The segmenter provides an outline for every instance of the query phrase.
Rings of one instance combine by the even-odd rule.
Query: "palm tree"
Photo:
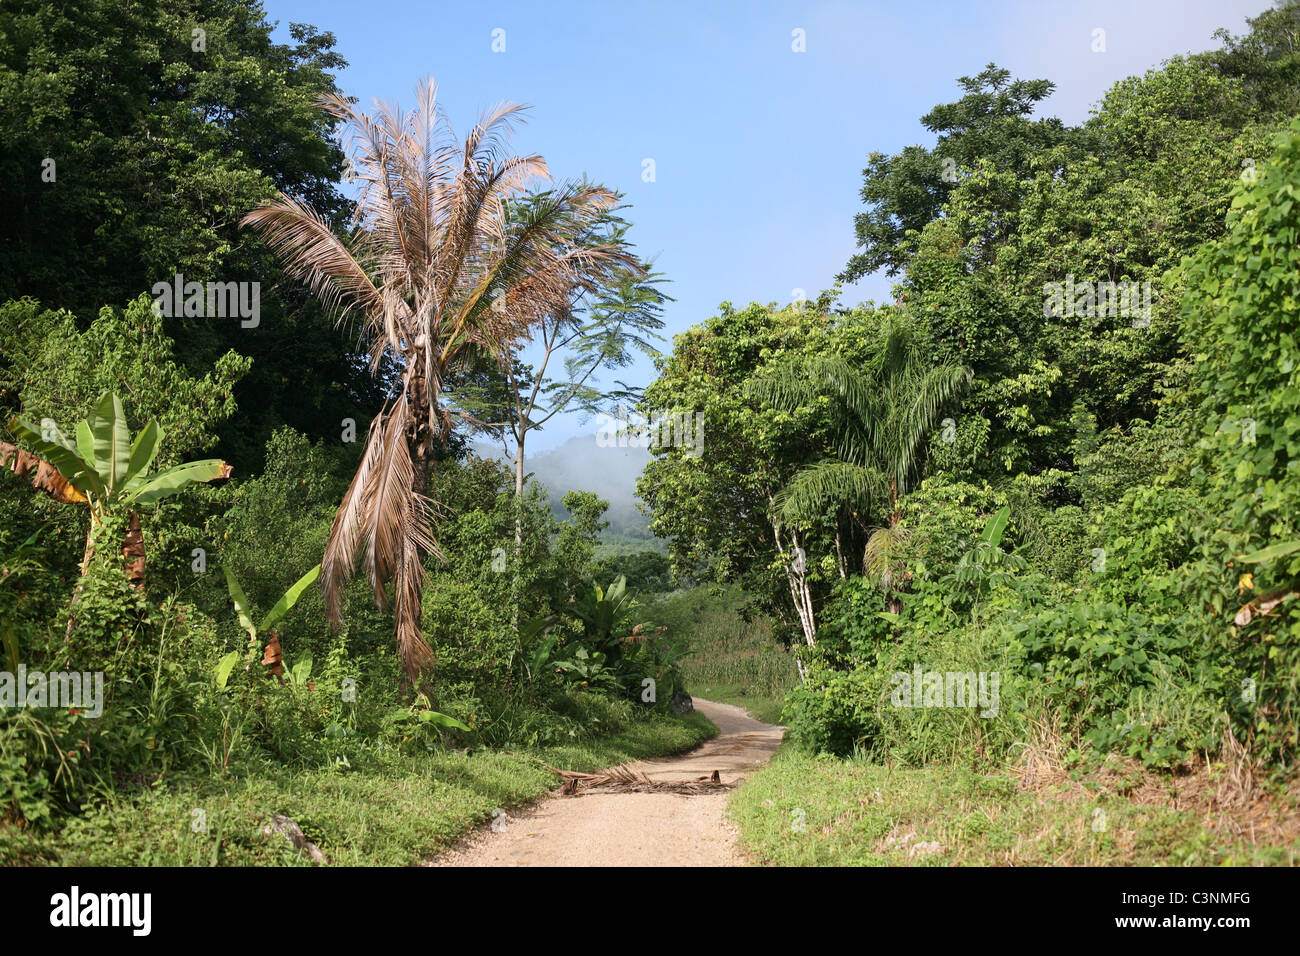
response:
[[[390,358],[401,371],[389,399],[370,427],[362,460],[337,512],[325,550],[321,577],[329,620],[336,626],[342,623],[342,589],[361,563],[380,608],[387,608],[386,585],[394,583],[395,641],[408,682],[414,684],[434,659],[420,629],[425,556],[440,554],[430,523],[437,506],[425,496],[436,442],[445,444],[458,413],[444,398],[444,381],[477,354],[495,354],[572,298],[575,288],[605,285],[613,271],[633,265],[620,250],[577,241],[615,201],[614,193],[600,186],[566,183],[551,189],[520,216],[506,215],[511,202],[549,174],[543,157],[506,155],[511,128],[526,107],[504,103],[485,113],[463,142],[457,140],[437,102],[436,85],[427,79],[417,85],[417,107],[407,114],[380,104],[372,115],[359,112],[351,100],[333,94],[322,98],[321,107],[351,130],[354,140],[352,167],[361,188],[350,234],[340,238],[321,215],[297,199],[283,194],[251,211],[242,222],[258,229],[295,277],[305,281],[340,320],[357,315],[375,372]]]
[[[824,356],[780,367],[775,373],[757,378],[750,386],[751,394],[787,411],[811,404],[823,396],[830,399],[830,422],[835,454],[801,469],[773,501],[776,520],[793,527],[804,526],[830,513],[839,515],[846,511],[859,520],[883,511],[887,524],[872,529],[863,552],[863,572],[878,579],[887,591],[894,591],[898,583],[891,559],[906,532],[900,526],[902,500],[919,474],[925,448],[940,412],[972,379],[971,369],[953,364],[932,365],[918,346],[918,333],[908,318],[896,314],[887,319],[875,349],[864,367],[856,367],[838,356]],[[897,599],[890,597],[891,610],[898,611]]]

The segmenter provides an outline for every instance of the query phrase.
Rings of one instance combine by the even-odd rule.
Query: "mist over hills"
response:
[[[570,438],[555,449],[526,457],[526,472],[546,488],[552,512],[562,520],[567,514],[560,501],[569,490],[591,491],[611,504],[605,516],[609,523],[602,540],[613,551],[665,550],[664,543],[652,537],[648,530],[648,518],[639,510],[635,492],[636,481],[651,457],[649,449],[632,447],[599,447],[595,433]],[[472,448],[480,457],[509,461],[501,448],[474,441]]]

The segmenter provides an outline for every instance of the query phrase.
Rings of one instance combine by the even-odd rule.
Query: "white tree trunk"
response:
[[[814,647],[816,643],[816,627],[811,592],[807,581],[806,552],[802,562],[796,561],[798,553],[801,549],[798,534],[793,532],[790,536],[792,551],[788,553],[782,543],[778,525],[773,524],[775,542],[790,586],[792,599],[802,628],[806,644]]]

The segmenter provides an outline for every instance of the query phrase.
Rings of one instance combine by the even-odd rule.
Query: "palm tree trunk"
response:
[[[891,504],[889,518],[891,533],[891,544],[898,539],[893,533],[898,527],[901,517],[898,501],[898,486],[896,480],[891,480],[890,488]],[[887,598],[887,606],[890,613],[897,614],[902,612],[902,603],[897,590],[892,588]]]
[[[435,438],[431,431],[429,423],[429,400],[425,393],[423,371],[418,364],[408,383],[408,393],[413,411],[408,439],[412,464],[412,494],[422,499],[427,496],[433,457],[433,442]],[[407,619],[412,622],[416,633],[420,632],[422,617],[422,587],[421,583],[421,599],[407,610]],[[398,575],[395,585],[397,589],[403,588],[404,562],[399,559],[397,563]],[[408,671],[404,676],[404,684],[415,690],[415,678]],[[421,567],[427,556],[423,548],[418,548],[417,554]]]

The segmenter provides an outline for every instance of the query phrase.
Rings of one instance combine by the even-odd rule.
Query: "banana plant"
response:
[[[250,662],[261,645],[261,635],[270,633],[270,640],[266,646],[263,663],[272,668],[272,673],[279,679],[282,669],[282,658],[278,635],[274,628],[296,604],[303,594],[319,577],[321,566],[317,564],[289,587],[265,616],[260,625],[254,623],[251,605],[240,585],[228,566],[223,567],[229,593],[241,625],[249,635],[249,648]],[[219,687],[224,687],[225,681],[238,658],[240,652],[234,650],[219,663],[217,672]],[[307,673],[311,672],[308,658]]]
[[[32,453],[0,441],[0,465],[23,477],[32,471],[31,484],[60,502],[87,504],[91,519],[81,571],[86,573],[98,529],[111,517],[121,516],[127,523],[123,553],[132,566],[129,574],[138,586],[143,583],[145,554],[136,508],[152,505],[194,484],[228,478],[232,467],[217,458],[187,462],[150,475],[150,468],[160,448],[165,432],[152,420],[132,440],[121,400],[113,392],[102,395],[90,417],[75,424],[75,437],[69,437],[47,418],[39,427],[17,416],[9,424],[11,431],[32,449]]]
[[[528,620],[521,625],[520,634],[521,648],[525,651],[524,664],[526,675],[531,685],[535,686],[538,678],[552,661],[553,652],[561,635],[557,629],[560,619],[558,615],[552,614]]]
[[[625,576],[621,575],[604,590],[593,581],[573,604],[572,612],[582,623],[587,641],[595,649],[604,651],[613,662],[622,654],[622,637],[621,629],[636,606],[633,593],[627,590]]]

